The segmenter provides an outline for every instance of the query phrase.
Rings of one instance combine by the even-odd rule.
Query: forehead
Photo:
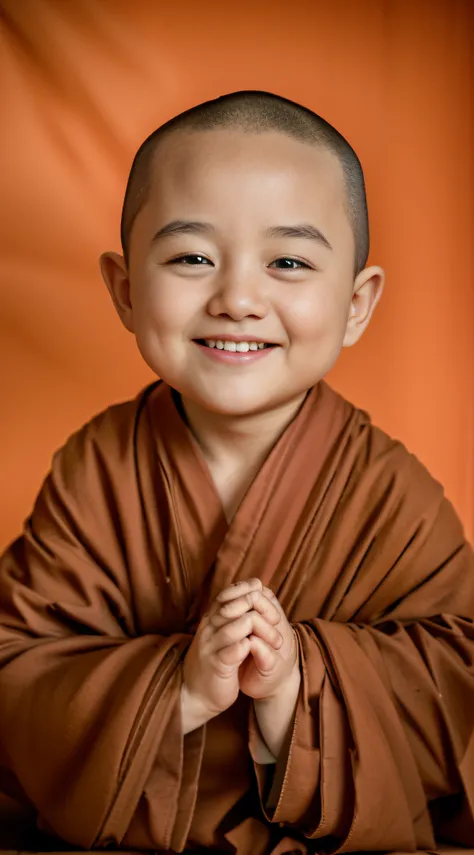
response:
[[[213,207],[219,213],[241,210],[256,216],[266,212],[299,218],[317,216],[332,220],[344,220],[347,226],[345,184],[341,165],[335,155],[320,146],[305,143],[278,132],[268,131],[257,133],[231,129],[218,129],[210,131],[173,132],[157,145],[152,162],[149,200],[153,208],[157,206],[171,215],[183,216],[182,206],[190,213],[204,213]]]

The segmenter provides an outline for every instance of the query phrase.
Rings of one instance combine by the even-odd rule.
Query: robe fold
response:
[[[34,808],[41,833],[75,847],[167,851],[207,849],[249,855],[319,852],[434,850],[439,840],[474,848],[474,559],[455,513],[440,487],[405,448],[372,425],[369,418],[322,383],[309,392],[301,409],[271,451],[229,525],[200,449],[179,413],[170,387],[159,381],[130,402],[111,407],[75,434],[57,454],[21,537],[4,553],[0,565],[0,786],[9,796]],[[288,740],[274,767],[256,763],[257,724],[251,700],[241,695],[233,707],[183,738],[179,705],[183,660],[198,623],[215,595],[233,582],[257,576],[273,590],[297,633],[302,681]]]

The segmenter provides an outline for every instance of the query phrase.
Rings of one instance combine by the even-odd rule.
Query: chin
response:
[[[241,417],[253,414],[268,408],[262,400],[244,399],[236,399],[236,397],[220,396],[215,395],[211,396],[207,396],[198,402],[202,407],[219,415],[233,417]]]
[[[217,384],[211,389],[182,388],[181,394],[202,408],[219,415],[231,417],[241,417],[258,413],[272,408],[275,404],[272,400],[261,394],[256,390],[249,394],[249,390],[237,390],[230,385],[221,389]]]

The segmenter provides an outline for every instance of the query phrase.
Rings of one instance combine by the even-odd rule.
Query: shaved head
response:
[[[321,147],[333,153],[337,158],[343,171],[346,193],[346,209],[353,230],[355,245],[354,269],[356,275],[366,266],[369,250],[369,228],[364,175],[359,159],[347,140],[331,125],[309,109],[289,100],[271,93],[250,90],[231,93],[198,105],[178,115],[154,131],[139,148],[132,165],[125,194],[121,223],[121,239],[124,257],[128,265],[131,232],[135,219],[149,197],[154,157],[158,144],[166,137],[178,132],[209,131],[220,129],[234,129],[238,131],[256,134],[271,131],[279,132],[307,144]]]

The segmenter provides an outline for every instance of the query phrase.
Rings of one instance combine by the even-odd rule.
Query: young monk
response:
[[[173,119],[149,137],[136,155],[126,192],[122,222],[123,256],[106,252],[100,265],[117,312],[159,380],[130,402],[111,407],[76,433],[57,454],[23,534],[4,554],[1,566],[0,667],[0,756],[5,790],[35,807],[39,828],[51,835],[48,845],[143,850],[236,852],[240,855],[432,849],[438,838],[474,846],[474,561],[454,511],[422,464],[322,381],[342,350],[359,340],[382,293],[383,269],[366,265],[369,243],[363,174],[356,154],[336,130],[306,108],[268,93],[239,92],[203,104]]]

